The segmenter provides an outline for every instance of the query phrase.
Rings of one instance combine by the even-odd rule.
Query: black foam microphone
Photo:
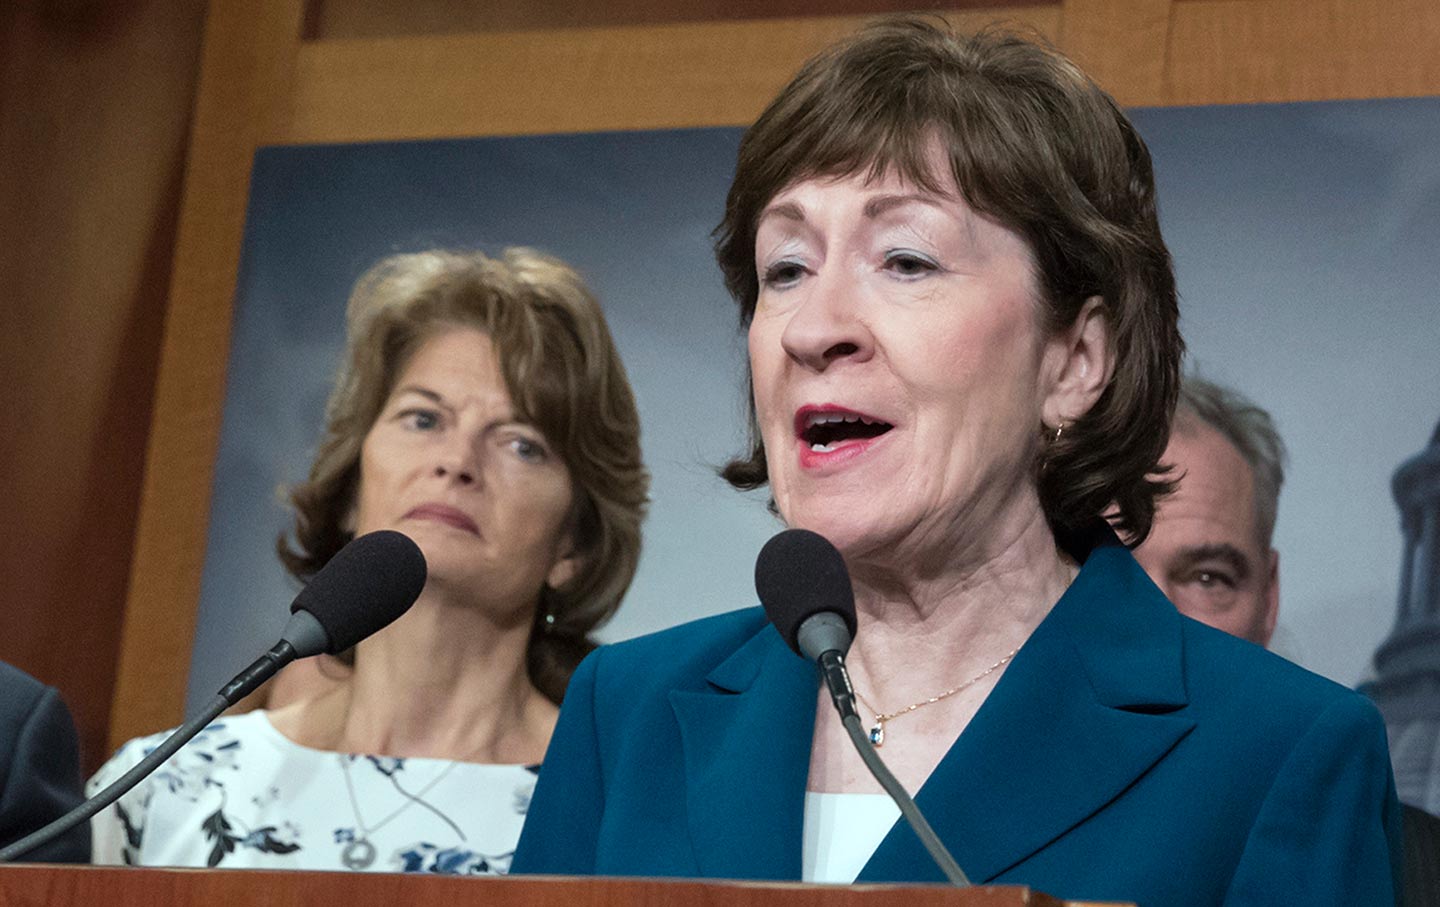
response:
[[[413,541],[397,531],[381,530],[356,538],[330,559],[307,584],[291,606],[292,615],[276,645],[229,681],[197,715],[185,722],[148,755],[109,786],[43,828],[1,849],[0,863],[11,861],[65,833],[118,799],[147,776],[225,710],[296,658],[344,651],[397,619],[414,603],[425,585],[427,570],[423,554]]]
[[[755,566],[756,589],[769,619],[792,650],[817,664],[841,719],[855,714],[855,698],[843,660],[856,631],[856,612],[850,576],[840,553],[826,538],[809,530],[791,529],[777,534],[763,547]]]
[[[414,603],[424,586],[427,575],[426,561],[417,545],[403,533],[381,529],[356,538],[337,552],[297,595],[290,608],[292,615],[276,645],[220,689],[212,705],[224,700],[214,715],[234,704],[292,660],[322,653],[339,654],[394,621]]]
[[[882,761],[864,730],[855,709],[855,695],[844,662],[857,627],[853,589],[847,568],[838,550],[823,536],[804,529],[790,529],[777,534],[764,546],[757,560],[755,572],[756,589],[767,616],[792,650],[803,657],[816,662],[845,729],[868,769],[896,804],[936,864],[954,886],[967,887],[970,882],[908,794]]]

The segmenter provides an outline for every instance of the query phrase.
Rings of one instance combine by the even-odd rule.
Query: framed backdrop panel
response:
[[[751,577],[754,554],[780,525],[766,510],[764,493],[738,495],[715,476],[715,467],[744,446],[744,343],[711,255],[709,236],[723,206],[740,129],[714,128],[511,138],[266,148],[257,155],[237,289],[228,380],[189,692],[189,705],[198,706],[279,627],[293,589],[273,555],[274,540],[291,522],[275,490],[306,475],[341,346],[344,303],[351,283],[375,260],[401,250],[536,245],[577,265],[602,299],[641,406],[645,455],[654,477],[641,566],[624,606],[601,638],[622,638],[754,603]],[[1282,605],[1277,650],[1348,686],[1358,681],[1394,618],[1402,539],[1388,484],[1395,465],[1422,447],[1440,412],[1440,313],[1428,302],[1440,280],[1440,168],[1429,155],[1440,142],[1440,99],[1138,110],[1134,115],[1156,158],[1165,227],[1181,279],[1183,328],[1200,371],[1242,389],[1274,414],[1292,452],[1276,540],[1282,555]]]

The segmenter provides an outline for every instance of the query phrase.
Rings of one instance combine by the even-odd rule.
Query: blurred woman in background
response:
[[[352,669],[316,694],[274,711],[259,711],[218,719],[142,785],[93,820],[96,861],[159,865],[505,873],[570,674],[593,645],[587,634],[614,614],[637,566],[648,484],[634,398],[599,306],[572,268],[534,251],[510,248],[500,258],[434,251],[388,257],[359,280],[348,304],[346,360],[328,404],[326,429],[308,479],[290,493],[296,516],[292,541],[281,538],[280,559],[304,583],[354,536],[380,529],[399,530],[417,542],[429,566],[420,600],[401,619],[356,646]],[[96,790],[140,760],[159,735],[127,743],[89,783]]]

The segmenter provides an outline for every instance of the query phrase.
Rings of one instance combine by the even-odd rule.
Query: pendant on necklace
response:
[[[374,845],[369,842],[367,838],[362,837],[347,843],[342,850],[341,857],[342,864],[347,868],[353,870],[362,870],[368,868],[375,862],[376,852]]]
[[[882,746],[885,738],[884,722],[877,719],[876,723],[869,729],[869,738],[871,743],[877,747]]]

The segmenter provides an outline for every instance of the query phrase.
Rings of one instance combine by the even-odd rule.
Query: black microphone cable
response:
[[[202,708],[200,712],[177,728],[159,745],[134,766],[105,788],[56,820],[0,850],[0,863],[9,862],[69,831],[116,801],[180,749],[226,709],[297,657],[297,650],[288,640],[283,639],[233,679]],[[234,691],[234,696],[227,695],[227,691]]]
[[[0,849],[0,863],[7,863],[50,841],[109,806],[161,765],[223,712],[298,657],[341,652],[394,621],[412,605],[424,587],[426,572],[425,558],[413,541],[399,532],[384,530],[363,535],[342,548],[310,581],[291,606],[292,614],[277,644],[228,682],[198,713],[173,731],[163,742],[115,781],[48,825]]]

